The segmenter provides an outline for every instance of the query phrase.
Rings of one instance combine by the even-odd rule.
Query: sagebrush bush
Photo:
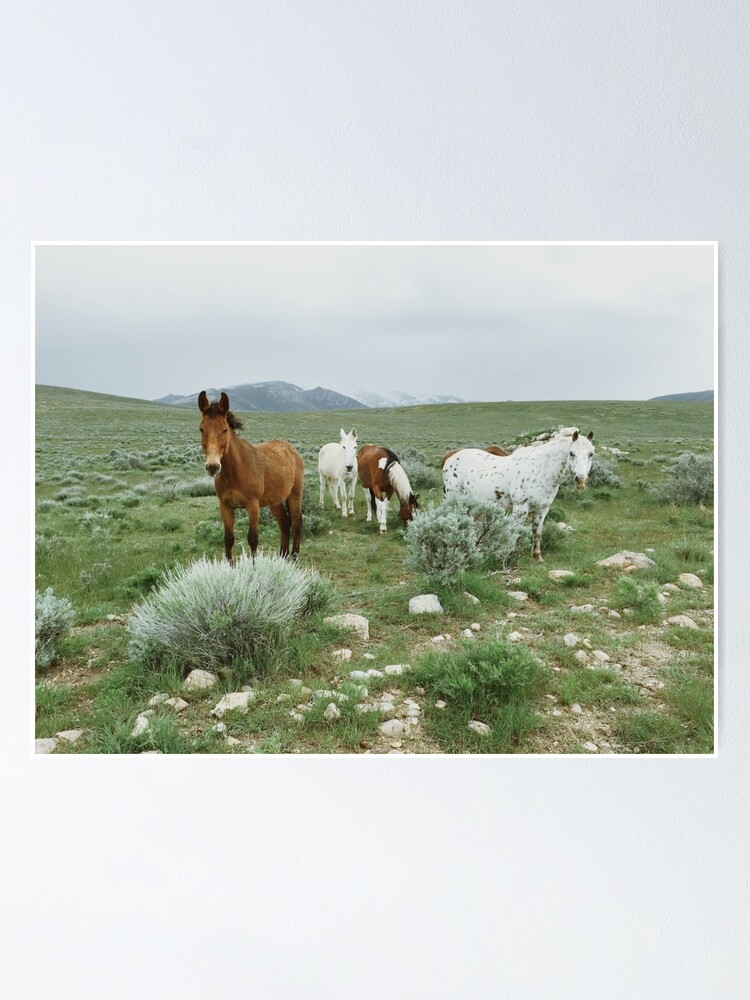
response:
[[[404,565],[420,573],[442,586],[450,586],[461,573],[492,564],[505,564],[523,540],[528,540],[530,530],[517,519],[508,514],[497,504],[482,502],[459,496],[451,496],[439,505],[416,511],[413,519],[407,523],[406,538],[408,554]]]
[[[259,553],[255,559],[242,559],[232,565],[225,560],[200,559],[187,566],[168,571],[161,586],[134,607],[129,624],[131,636],[130,652],[133,659],[158,668],[171,662],[181,666],[199,666],[214,670],[232,668],[242,672],[260,673],[268,669],[282,648],[295,618],[326,606],[331,596],[330,584],[315,571],[284,559]]]
[[[679,505],[702,504],[713,505],[714,495],[714,459],[713,454],[698,455],[691,452],[683,452],[663,468],[667,479],[657,493],[663,502]]]
[[[53,588],[49,587],[43,594],[36,592],[35,599],[35,663],[37,668],[43,669],[51,665],[59,654],[59,643],[68,633],[75,618],[73,607],[68,599],[55,597]]]

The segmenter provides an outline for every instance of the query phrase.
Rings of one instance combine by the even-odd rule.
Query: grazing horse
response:
[[[347,434],[342,427],[340,433],[340,443],[332,442],[326,444],[319,450],[318,467],[320,483],[320,508],[324,506],[325,487],[327,483],[336,509],[341,509],[343,517],[354,513],[354,499],[357,476],[357,436],[354,428]]]
[[[289,556],[290,526],[293,536],[292,558],[296,558],[299,551],[302,525],[301,508],[304,468],[302,457],[292,445],[284,441],[271,441],[253,445],[238,437],[236,432],[243,424],[230,412],[228,395],[222,391],[219,402],[209,403],[206,392],[202,391],[197,399],[202,415],[200,427],[202,448],[206,459],[205,468],[213,478],[224,528],[226,558],[231,562],[234,539],[233,529],[236,509],[243,508],[247,511],[249,523],[248,541],[253,559],[257,550],[260,507],[269,507],[279,526],[281,537],[280,556]]]
[[[387,518],[388,502],[395,491],[400,501],[399,514],[403,523],[411,520],[414,512],[418,507],[418,497],[413,493],[407,476],[396,455],[388,449],[375,445],[369,444],[361,447],[358,453],[358,474],[367,502],[367,521],[371,521],[373,513],[377,517],[380,532],[385,533],[387,529]]]
[[[496,445],[490,445],[483,449],[485,451],[490,454],[497,456],[507,456],[508,452],[501,447]],[[463,448],[457,448],[451,450],[444,454],[440,460],[441,469],[447,460]]]
[[[583,489],[588,478],[595,448],[592,444],[593,431],[584,438],[576,431],[572,437],[562,437],[529,447],[520,447],[506,457],[498,458],[478,449],[463,449],[447,460],[443,468],[443,481],[446,495],[457,492],[482,500],[499,501],[521,519],[530,513],[532,524],[532,559],[543,563],[540,547],[542,527],[548,511],[564,478],[570,473],[574,476],[579,489]]]

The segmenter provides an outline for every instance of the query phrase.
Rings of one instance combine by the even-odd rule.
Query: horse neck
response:
[[[543,463],[545,472],[549,473],[551,482],[555,485],[559,485],[565,477],[568,471],[567,460],[569,445],[569,439],[562,439],[553,441],[543,445],[529,448],[529,453],[533,461],[533,452],[542,452],[544,456]]]
[[[243,439],[239,438],[233,430],[230,430],[229,442],[226,452],[222,459],[222,471],[226,470],[227,474],[235,477],[237,468],[242,458],[243,451],[252,455],[256,450],[253,445]]]
[[[407,476],[403,468],[399,462],[393,462],[389,467],[387,471],[387,477],[401,501],[408,502],[409,498],[412,494],[412,490]]]

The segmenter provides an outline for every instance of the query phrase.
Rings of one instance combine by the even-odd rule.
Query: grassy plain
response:
[[[297,627],[284,663],[270,675],[250,679],[257,695],[248,714],[228,716],[226,734],[213,732],[215,693],[186,696],[190,706],[178,715],[159,708],[143,736],[131,737],[135,718],[155,693],[184,694],[179,671],[159,675],[129,659],[127,616],[169,567],[222,553],[222,531],[212,484],[203,470],[196,411],[40,385],[37,389],[36,514],[36,587],[72,601],[77,620],[56,664],[37,674],[37,737],[50,737],[60,730],[81,729],[84,735],[74,744],[60,743],[57,752],[446,752],[484,752],[599,753],[705,753],[713,751],[713,508],[666,505],[657,497],[665,463],[682,452],[710,453],[713,449],[713,411],[710,404],[627,402],[504,402],[305,414],[242,414],[248,441],[283,437],[297,446],[305,460],[307,477],[302,560],[330,576],[336,592],[332,612],[351,611],[370,619],[370,641],[366,644],[312,616]],[[546,429],[572,424],[595,432],[595,445],[618,479],[579,493],[564,487],[550,512],[543,542],[544,566],[534,564],[525,550],[507,571],[470,576],[441,591],[404,569],[405,537],[392,507],[387,536],[366,522],[361,489],[355,500],[356,516],[344,519],[327,502],[322,516],[318,509],[317,452],[321,445],[356,425],[359,441],[385,444],[399,454],[423,505],[442,499],[439,456],[458,445],[510,444]],[[289,715],[300,696],[289,681],[301,679],[304,688],[349,691],[349,670],[410,663],[406,672],[368,680],[369,697],[391,702],[406,728],[398,739],[379,734],[380,714],[355,711],[353,693],[335,721],[323,718],[324,701],[299,723]],[[595,563],[622,549],[650,553],[657,567],[626,578]],[[440,616],[409,616],[406,605],[411,595],[437,591],[446,612]],[[279,533],[270,517],[262,518],[260,547],[275,552]],[[705,588],[662,591],[685,571],[699,575]],[[699,629],[667,625],[665,618],[688,613]],[[463,683],[470,662],[491,664],[477,673],[481,683]],[[344,645],[353,649],[352,661],[341,664],[331,653]],[[419,723],[407,723],[405,706],[420,705]],[[560,583],[547,576],[556,567],[575,574]],[[489,724],[488,735],[468,729],[471,718]],[[236,690],[237,678],[220,679],[220,691]],[[508,594],[521,589],[530,597],[520,604]],[[461,635],[473,623],[480,625],[472,640]],[[574,648],[562,641],[569,632],[580,637]],[[239,517],[237,549],[246,531]],[[614,459],[601,446],[626,452]],[[593,604],[593,613],[570,609]],[[434,644],[437,633],[452,637]]]

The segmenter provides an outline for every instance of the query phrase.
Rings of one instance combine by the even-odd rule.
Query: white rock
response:
[[[35,740],[35,754],[45,754],[52,753],[58,745],[58,740],[54,738],[40,738]]]
[[[384,673],[388,675],[400,675],[404,673],[404,671],[409,669],[409,664],[392,664],[384,667]]]
[[[481,631],[481,624],[476,622],[472,623],[470,627],[472,631],[477,632]]]
[[[509,591],[508,596],[516,600],[516,601],[523,602],[527,601],[529,597],[528,593],[521,591]]]
[[[658,603],[662,606],[666,606],[669,602],[669,596],[663,593],[659,593],[657,597]]]
[[[521,641],[523,637],[522,633],[518,631],[512,631],[508,636],[508,640],[513,643]]]
[[[372,660],[377,659],[375,655],[369,652],[366,652],[362,654],[362,659]]]
[[[323,713],[325,720],[333,720],[337,719],[341,717],[341,712],[337,705],[333,701],[327,705],[327,706]]]
[[[553,709],[550,714],[554,717],[561,717],[563,713],[558,709]]]
[[[241,741],[237,738],[233,736],[227,736],[226,741],[227,745],[231,745],[233,746],[240,745]]]
[[[367,678],[379,678],[384,676],[383,671],[374,668],[370,668],[366,673]]]
[[[469,628],[462,630],[462,636],[466,638],[472,639],[475,638],[474,633],[470,628]]]
[[[349,676],[353,679],[365,679],[369,676],[369,672],[358,670],[354,670],[349,672]]]
[[[254,699],[254,692],[250,691],[244,691],[240,692],[235,692],[224,695],[214,708],[211,713],[220,719],[225,712],[232,710],[248,711],[249,702]]]
[[[432,637],[431,641],[436,644],[442,643],[445,641],[445,637],[443,634],[439,634],[439,635]]]
[[[588,662],[588,655],[585,650],[579,650],[575,652],[574,657],[576,660],[584,664]]]
[[[294,678],[289,680],[289,684],[294,687],[299,688],[303,686],[303,683],[301,679]]]
[[[333,651],[332,655],[334,659],[342,660],[342,662],[346,662],[350,661],[352,656],[352,651],[349,649],[344,648]]]
[[[299,723],[303,722],[305,717],[302,713],[293,711],[289,714],[293,720]]]
[[[379,731],[384,735],[393,737],[400,736],[404,730],[404,725],[400,720],[392,719],[380,724]]]
[[[213,687],[217,682],[217,676],[212,672],[196,668],[192,670],[185,680],[183,686],[185,689],[189,689],[201,690]]]
[[[702,589],[704,585],[697,575],[689,573],[683,573],[678,578],[678,583],[686,587],[696,589]]]
[[[166,700],[164,704],[169,706],[175,710],[178,714],[188,708],[188,702],[183,699],[178,697],[174,697]]]
[[[212,731],[221,734],[226,733],[227,727],[225,723],[219,722],[212,727]]]
[[[591,613],[594,611],[594,607],[591,603],[579,606],[571,606],[570,611],[574,613]]]
[[[436,594],[425,594],[416,596],[410,599],[408,607],[409,613],[413,614],[432,613],[443,613],[443,609]]]
[[[575,575],[573,571],[561,569],[556,570],[549,570],[548,575],[549,579],[557,581],[563,579],[571,577]]]
[[[475,596],[468,592],[463,592],[463,596],[468,599],[471,603],[475,604],[479,604],[480,600]]]
[[[73,743],[77,742],[83,734],[83,730],[73,729],[75,730],[68,730],[59,732],[55,735],[60,739],[67,742]]]
[[[148,729],[150,724],[149,718],[144,714],[142,714],[137,717],[134,728],[131,733],[131,737],[136,737],[140,735]]]
[[[393,712],[395,709],[394,703],[389,700],[382,700],[374,704],[374,709],[380,712]]]
[[[571,707],[571,713],[577,715],[582,714],[583,710],[579,703],[574,703]]]
[[[468,724],[468,728],[481,735],[485,735],[491,732],[490,726],[480,721],[476,720],[471,720]]]
[[[355,705],[355,709],[361,713],[366,713],[371,712],[377,710],[376,705],[368,703],[359,703]]]
[[[435,702],[435,706],[434,707],[439,710],[442,710],[446,708],[447,703],[443,700],[439,700]]]
[[[354,630],[363,641],[369,641],[369,623],[367,618],[356,614],[345,613],[326,617],[323,622],[334,624],[342,628]]]
[[[276,699],[276,703],[281,703],[285,702],[289,700],[291,696],[287,693],[280,693]]]
[[[157,706],[162,704],[168,700],[169,695],[165,693],[158,693],[151,698],[148,702],[148,706]]]
[[[563,636],[563,640],[566,646],[572,648],[576,646],[580,640],[580,637],[573,633],[568,633]]]
[[[415,706],[407,709],[407,717],[411,719],[417,719],[421,716],[421,711],[419,707]]]
[[[597,565],[605,567],[614,567],[620,569],[639,569],[655,567],[656,563],[643,553],[632,552],[624,550],[611,556],[597,562]]]
[[[608,618],[616,620],[622,620],[622,615],[618,612],[614,610],[610,610],[608,613]]]
[[[601,650],[594,650],[593,653],[594,658],[600,662],[605,663],[610,661],[610,656],[605,652]]]
[[[591,742],[585,742],[583,745],[586,750],[593,753],[598,751],[597,745]]]
[[[680,591],[680,587],[673,583],[667,583],[663,585],[663,589],[671,593]]]
[[[509,620],[512,620],[520,616],[517,612],[508,612],[506,616]]]
[[[686,615],[677,615],[667,619],[667,623],[675,626],[698,630],[700,628],[693,619]]]

